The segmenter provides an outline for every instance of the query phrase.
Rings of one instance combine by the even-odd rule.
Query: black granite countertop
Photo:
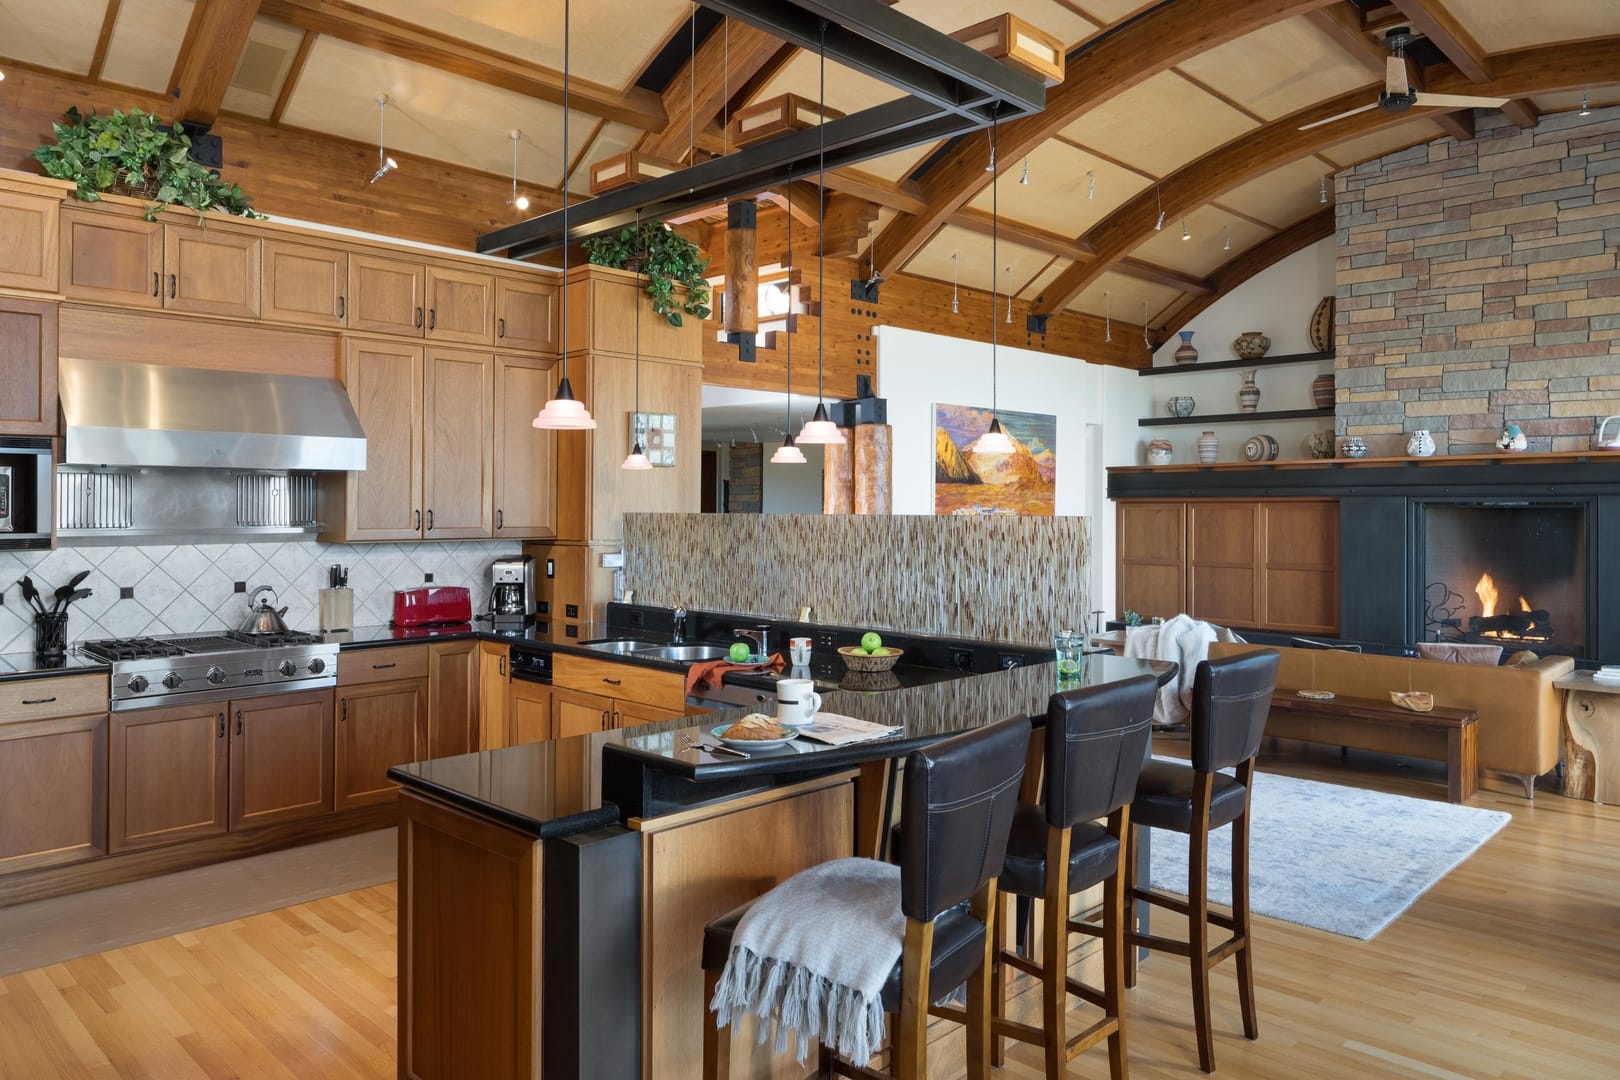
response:
[[[0,654],[0,682],[86,674],[110,674],[110,665],[91,656],[70,651],[55,664],[43,665],[33,653]]]

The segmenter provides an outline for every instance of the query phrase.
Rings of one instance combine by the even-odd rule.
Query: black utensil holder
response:
[[[60,660],[65,657],[67,644],[67,624],[68,616],[66,612],[56,613],[36,613],[34,619],[36,636],[35,645],[36,660],[43,662]]]

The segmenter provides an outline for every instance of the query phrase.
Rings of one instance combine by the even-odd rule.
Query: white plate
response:
[[[731,724],[724,724],[715,727],[711,730],[711,734],[722,743],[730,747],[740,750],[757,750],[779,748],[796,739],[798,735],[797,731],[785,738],[765,740],[727,739],[722,733],[729,728]]]

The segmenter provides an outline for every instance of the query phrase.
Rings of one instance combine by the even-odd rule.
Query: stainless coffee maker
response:
[[[491,566],[492,583],[491,604],[494,626],[502,628],[519,628],[534,624],[536,612],[535,561],[530,555],[513,555],[497,558]]]

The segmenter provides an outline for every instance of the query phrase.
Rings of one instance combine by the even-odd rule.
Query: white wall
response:
[[[806,459],[805,464],[771,464],[770,457],[775,451],[777,445],[767,444],[762,479],[762,512],[766,514],[820,514],[823,507],[823,446],[809,445],[801,447]]]

